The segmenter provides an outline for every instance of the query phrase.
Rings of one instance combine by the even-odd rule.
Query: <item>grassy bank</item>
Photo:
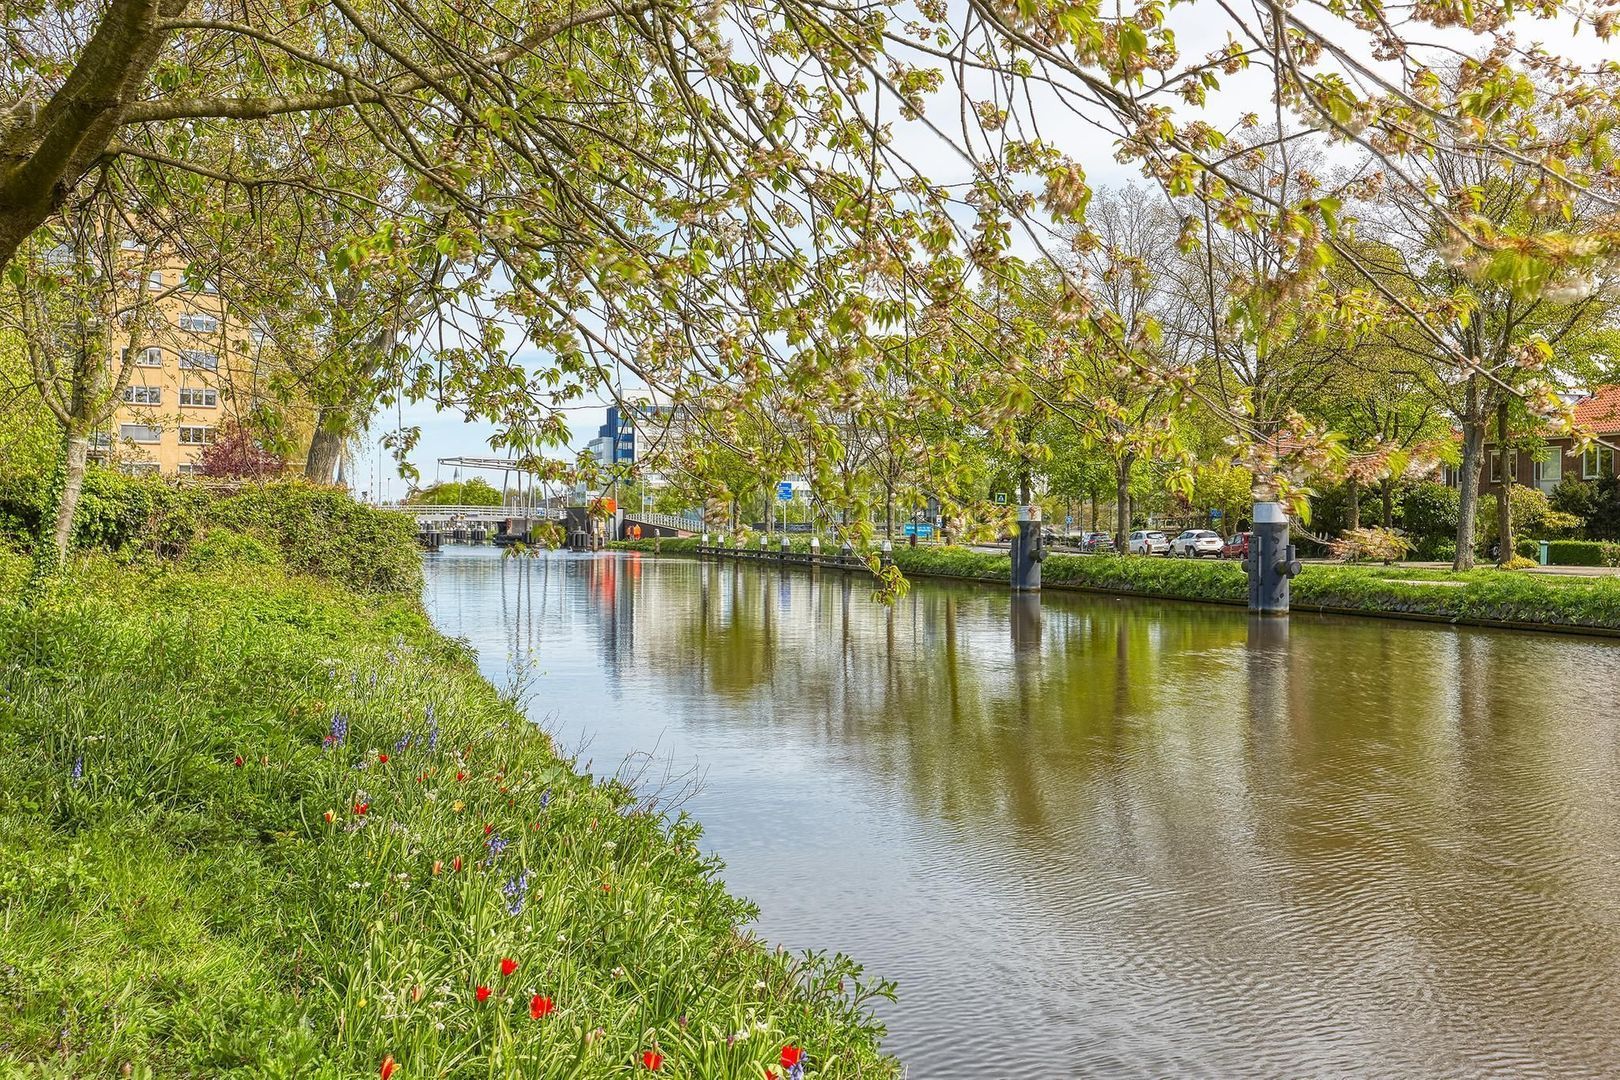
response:
[[[1400,615],[1484,625],[1498,624],[1599,631],[1620,631],[1620,579],[1559,577],[1486,569],[1460,573],[1406,568],[1309,564],[1291,586],[1295,608],[1375,615]],[[1237,562],[1053,554],[1042,565],[1044,585],[1172,599],[1238,604],[1245,603],[1247,586],[1243,570]],[[908,576],[931,576],[1006,584],[1010,571],[1008,556],[959,548],[897,546],[893,562]],[[695,553],[695,541],[663,541],[664,553]],[[650,541],[624,546],[651,552]]]
[[[361,1077],[474,1077],[651,1075],[758,1078],[780,1069],[784,1046],[807,1052],[810,1076],[892,1076],[898,1069],[876,1051],[878,1033],[847,961],[808,961],[768,950],[740,931],[752,909],[726,892],[692,822],[662,817],[654,794],[585,779],[478,672],[466,650],[432,631],[410,582],[363,574],[373,588],[293,570],[271,516],[254,512],[250,531],[227,530],[211,505],[205,527],[181,551],[83,558],[51,596],[28,610],[0,599],[0,1056],[30,1076]],[[14,596],[27,570],[20,555],[0,555],[0,596]]]

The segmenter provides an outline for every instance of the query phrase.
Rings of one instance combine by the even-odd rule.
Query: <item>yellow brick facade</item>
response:
[[[151,271],[148,287],[156,326],[147,333],[147,346],[131,365],[129,383],[108,425],[93,440],[94,455],[131,472],[155,471],[167,476],[193,474],[205,447],[228,422],[248,420],[256,405],[268,398],[270,372],[264,359],[269,352],[257,332],[233,314],[216,291],[194,291],[184,285],[184,268],[178,264]],[[281,408],[291,414],[294,444],[300,449],[288,463],[289,470],[301,470],[312,422],[306,410]],[[113,344],[108,359],[116,374],[128,350]]]

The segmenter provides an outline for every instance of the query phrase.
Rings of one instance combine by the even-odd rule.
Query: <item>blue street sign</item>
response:
[[[1222,514],[1221,510],[1212,508],[1209,513],[1211,520],[1217,521],[1222,518]]]
[[[784,501],[791,501],[793,498],[793,485],[791,481],[781,481],[777,486],[777,495],[779,500]]]
[[[903,536],[916,536],[923,539],[932,538],[934,525],[926,523],[904,523],[903,528]]]

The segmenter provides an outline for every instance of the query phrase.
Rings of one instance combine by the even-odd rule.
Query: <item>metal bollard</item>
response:
[[[812,567],[820,564],[820,544],[819,537],[812,536],[810,542],[810,559]]]
[[[1041,508],[1037,505],[1020,505],[1017,514],[1017,521],[1011,540],[1011,589],[1016,592],[1035,592],[1041,589],[1041,563],[1046,556],[1041,537]]]
[[[880,558],[881,566],[886,568],[892,565],[893,561],[892,556],[893,552],[891,540],[885,539],[882,543],[880,550]]]
[[[1248,577],[1249,611],[1269,615],[1287,615],[1290,607],[1290,580],[1302,570],[1294,545],[1289,542],[1288,521],[1281,504],[1274,502],[1258,502],[1254,505],[1249,560],[1244,564]]]
[[[790,542],[788,537],[785,535],[780,538],[779,557],[781,561],[786,562],[790,551]]]

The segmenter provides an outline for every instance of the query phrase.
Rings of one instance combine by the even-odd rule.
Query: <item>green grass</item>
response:
[[[206,1077],[376,1077],[387,1056],[399,1063],[395,1078],[644,1075],[640,1055],[656,1048],[670,1077],[762,1077],[787,1043],[809,1051],[812,1076],[895,1076],[851,962],[793,957],[766,948],[742,932],[753,911],[726,891],[692,821],[664,818],[650,794],[587,779],[481,677],[464,648],[435,634],[412,595],[361,591],[285,571],[272,556],[215,539],[201,561],[83,559],[51,596],[27,610],[0,601],[0,1050],[17,1074],[47,1077],[118,1075]],[[19,556],[0,556],[0,594],[13,596],[27,569]],[[534,994],[551,997],[555,1012],[531,1018]],[[348,723],[342,744],[327,746],[337,716]],[[519,965],[503,978],[502,957]]]
[[[1376,566],[1308,564],[1292,585],[1292,602],[1301,609],[1317,608],[1368,614],[1400,614],[1477,624],[1509,623],[1620,631],[1620,579],[1545,575],[1487,568],[1461,573],[1445,570]],[[1043,585],[1196,601],[1242,604],[1247,598],[1247,579],[1237,561],[1189,560],[1109,555],[1087,556],[1052,554],[1042,564]],[[907,576],[955,578],[1005,585],[1010,577],[1009,556],[954,547],[895,547],[893,561]],[[664,541],[663,551],[677,553],[695,551],[695,542]],[[651,551],[645,540],[632,549]]]

